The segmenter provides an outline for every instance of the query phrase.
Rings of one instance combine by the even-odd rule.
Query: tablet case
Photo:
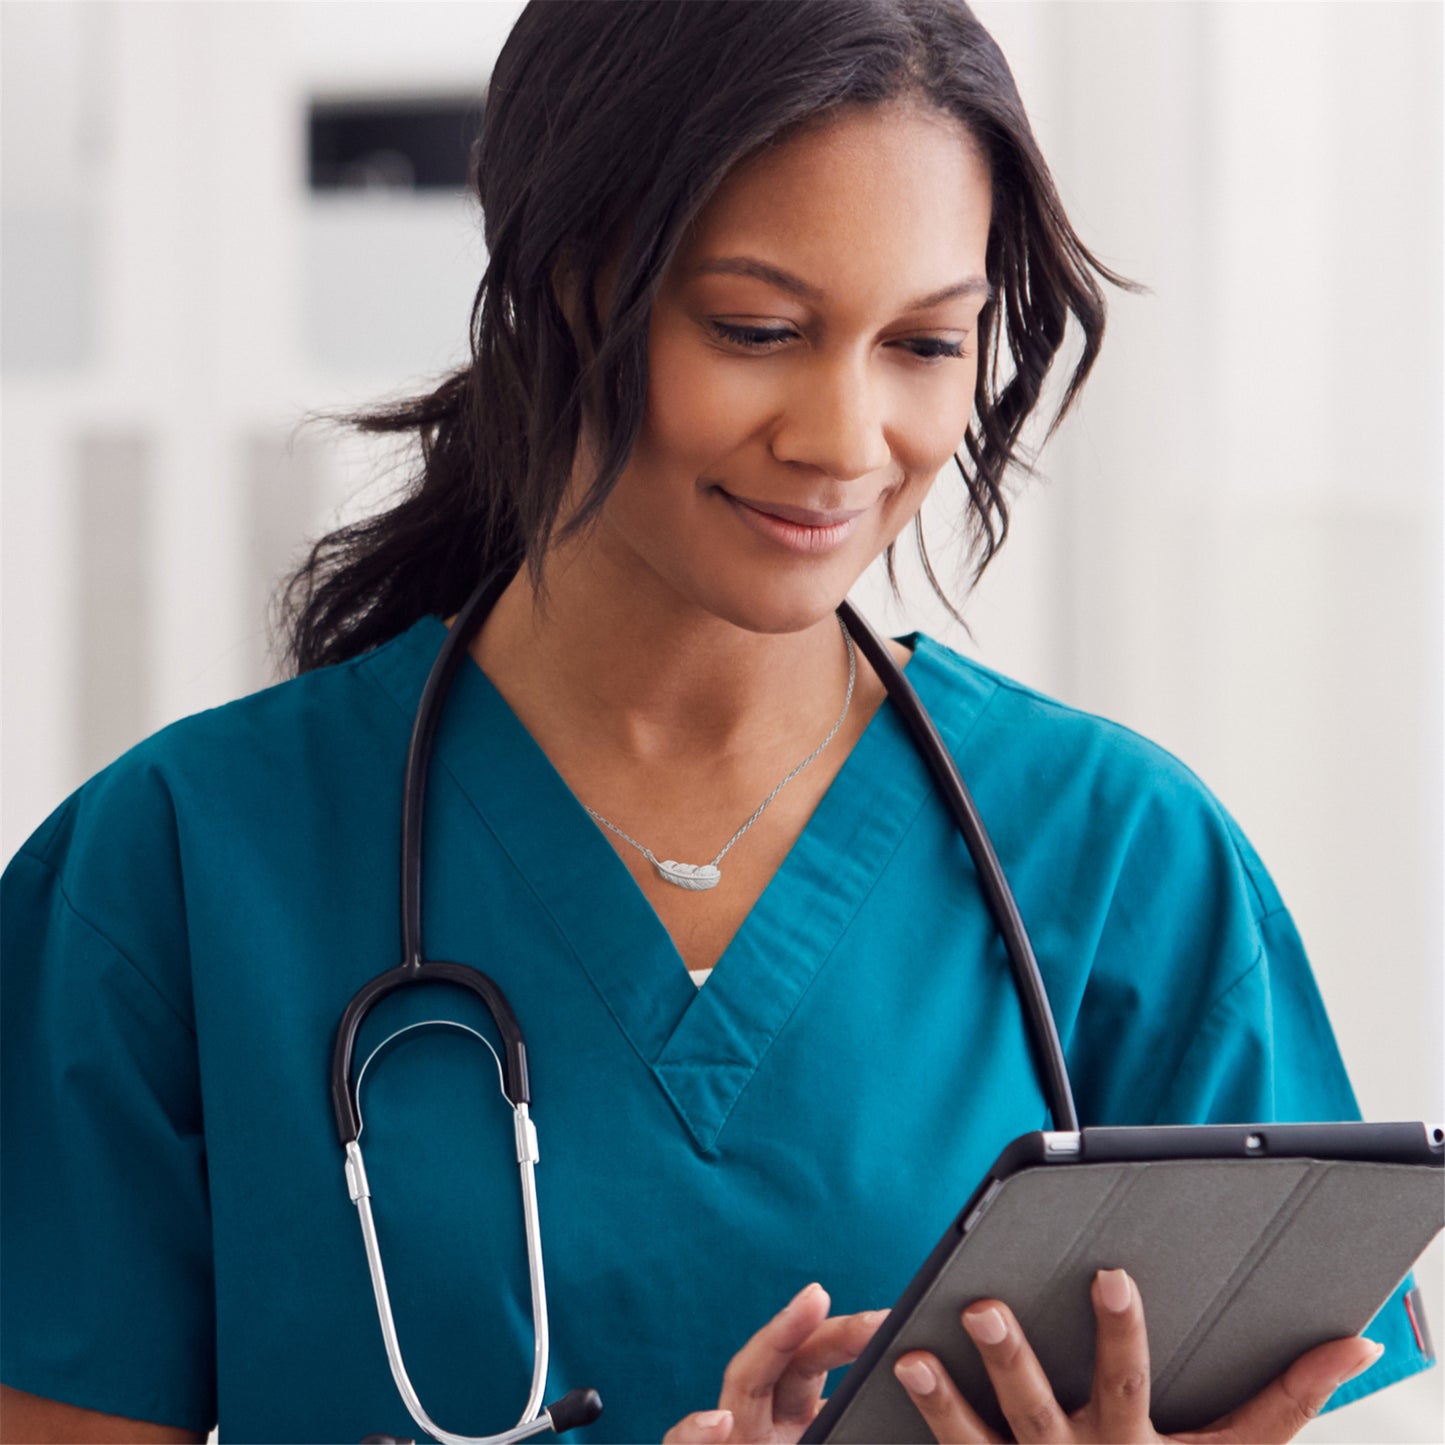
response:
[[[993,1428],[1007,1433],[979,1356],[958,1322],[965,1305],[988,1295],[1009,1302],[1067,1412],[1086,1403],[1091,1387],[1094,1317],[1089,1288],[1096,1269],[1123,1267],[1136,1279],[1143,1300],[1151,1354],[1151,1419],[1162,1433],[1202,1427],[1251,1397],[1311,1346],[1360,1332],[1445,1222],[1440,1168],[1350,1160],[1237,1157],[1067,1163],[991,1178],[920,1273],[921,1296],[910,1312],[906,1292],[897,1331],[886,1326],[856,1366],[858,1381],[838,1391],[803,1440],[850,1442],[932,1442],[932,1434],[892,1372],[893,1361],[913,1348],[937,1354],[970,1402]]]

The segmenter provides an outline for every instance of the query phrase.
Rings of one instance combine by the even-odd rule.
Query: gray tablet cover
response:
[[[1327,1340],[1360,1332],[1445,1222],[1440,1170],[1415,1166],[1290,1158],[1047,1165],[1008,1177],[973,1215],[943,1270],[827,1437],[838,1442],[933,1442],[931,1432],[892,1373],[894,1360],[913,1349],[931,1350],[944,1363],[964,1394],[995,1429],[1005,1429],[978,1353],[958,1322],[963,1308],[980,1297],[1000,1298],[1012,1307],[1067,1412],[1085,1404],[1091,1389],[1094,1318],[1089,1286],[1096,1269],[1124,1267],[1137,1282],[1144,1305],[1151,1358],[1151,1418],[1163,1433],[1201,1428],[1258,1392],[1305,1350]]]

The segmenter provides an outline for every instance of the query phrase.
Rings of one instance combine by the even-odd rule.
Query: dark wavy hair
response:
[[[629,458],[645,413],[651,302],[682,234],[731,169],[750,153],[843,110],[914,98],[960,120],[988,158],[993,208],[985,262],[994,293],[980,315],[975,412],[956,461],[965,485],[974,581],[1005,539],[1010,519],[1003,478],[1012,463],[1032,473],[1019,441],[1073,315],[1082,333],[1082,350],[1044,439],[1058,426],[1093,366],[1104,331],[1105,303],[1098,279],[1140,290],[1099,263],[1076,235],[1064,211],[1003,54],[963,0],[531,0],[512,28],[491,77],[472,168],[489,259],[470,314],[470,362],[428,393],[340,418],[368,433],[416,434],[421,465],[391,508],[322,536],[283,584],[277,600],[288,668],[298,673],[355,656],[391,638],[426,614],[454,614],[484,575],[526,564],[540,588],[543,559],[567,489],[584,409],[598,436],[596,478],[558,540],[593,522]],[[584,309],[581,353],[552,283],[559,266],[575,281]],[[604,323],[594,295],[601,270],[616,267],[614,299]],[[917,517],[913,526],[928,579],[951,613],[959,617],[932,570]],[[885,553],[889,582],[899,596],[892,543]]]

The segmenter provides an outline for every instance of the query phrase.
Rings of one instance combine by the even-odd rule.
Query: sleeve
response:
[[[1230,832],[1249,895],[1264,912],[1254,918],[1258,946],[1253,964],[1223,987],[1208,1007],[1157,1104],[1153,1122],[1300,1122],[1359,1119],[1360,1113],[1323,1002],[1292,919],[1251,846],[1231,823]],[[1435,1358],[1414,1276],[1408,1275],[1362,1333],[1386,1346],[1384,1355],[1371,1368],[1336,1391],[1325,1409],[1333,1409],[1429,1367]]]
[[[92,782],[62,805],[12,860],[1,881],[4,1008],[0,1026],[0,1119],[5,1165],[0,1217],[5,1246],[5,1282],[0,1297],[0,1378],[15,1389],[124,1417],[204,1431],[216,1422],[214,1288],[198,1055],[190,1002],[174,819],[150,786],[143,806],[130,789]]]

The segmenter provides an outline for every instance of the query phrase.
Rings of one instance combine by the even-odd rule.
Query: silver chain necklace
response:
[[[643,853],[664,880],[689,891],[699,891],[713,888],[719,883],[721,876],[719,865],[723,857],[757,820],[783,787],[821,753],[837,732],[848,712],[853,693],[856,674],[856,660],[854,644],[840,615],[838,619],[847,647],[849,667],[847,691],[842,711],[827,736],[819,746],[776,785],[755,811],[710,863],[698,864],[681,863],[674,860],[658,860],[653,852],[589,807],[585,810],[597,821]]]

